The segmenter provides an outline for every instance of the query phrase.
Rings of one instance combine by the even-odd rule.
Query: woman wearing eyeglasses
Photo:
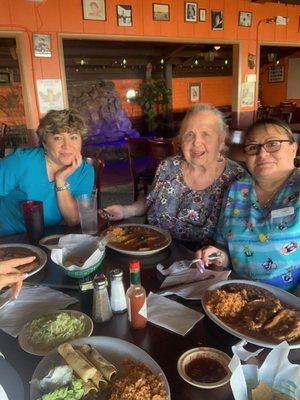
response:
[[[276,119],[269,118],[256,121],[246,132],[243,146],[245,153],[247,167],[251,175],[242,178],[231,185],[224,203],[216,231],[215,238],[216,245],[203,248],[196,253],[205,265],[214,264],[226,267],[230,265],[235,272],[244,278],[257,280],[277,286],[287,290],[293,290],[300,281],[300,200],[299,196],[300,184],[300,169],[295,168],[294,161],[297,150],[297,144],[288,125]],[[209,261],[208,256],[221,249],[221,257],[216,261]]]

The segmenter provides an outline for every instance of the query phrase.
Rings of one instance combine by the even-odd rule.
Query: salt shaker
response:
[[[111,288],[111,292],[110,299],[112,311],[117,314],[125,312],[127,310],[127,306],[125,293],[123,281],[123,271],[120,269],[115,269],[110,272]]]
[[[104,322],[110,320],[112,317],[112,312],[111,308],[108,294],[107,289],[107,280],[104,274],[100,274],[95,276],[93,280],[93,307],[92,316],[95,322]]]

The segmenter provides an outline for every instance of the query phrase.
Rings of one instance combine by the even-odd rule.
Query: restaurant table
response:
[[[161,367],[169,382],[172,400],[231,400],[233,397],[229,383],[219,388],[207,390],[192,386],[184,381],[177,372],[177,361],[182,353],[192,348],[202,346],[213,347],[223,351],[232,357],[231,346],[241,340],[229,334],[216,325],[206,316],[200,321],[184,336],[179,335],[149,323],[143,330],[132,330],[129,325],[127,313],[118,315],[114,315],[110,321],[103,323],[94,323],[93,336],[108,336],[122,339],[132,343],[146,351]],[[60,267],[51,261],[50,253],[47,249],[48,261],[44,268],[39,272],[26,280],[26,284],[42,284],[59,288],[64,292],[80,300],[69,308],[80,310],[91,316],[92,306],[92,291],[80,292],[77,286],[77,281],[66,276]],[[141,265],[141,275],[142,283],[148,292],[157,290],[161,283],[161,274],[155,269],[157,262],[167,266],[176,260],[193,258],[193,253],[182,246],[173,242],[170,247],[154,255],[140,257]],[[19,374],[23,382],[25,390],[25,400],[29,400],[29,382],[37,365],[42,358],[29,354],[21,349],[17,339],[0,330],[0,350]],[[129,286],[129,275],[128,271],[129,261],[136,258],[116,252],[110,249],[106,249],[106,254],[100,270],[108,276],[110,270],[114,268],[121,268],[124,272],[125,288]],[[18,234],[10,236],[0,237],[0,244],[15,243],[28,243],[26,234]],[[172,296],[181,303],[198,311],[202,311],[201,301],[188,301]],[[290,350],[289,359],[293,362],[300,363],[300,350]],[[47,234],[60,233],[62,228],[47,229]],[[268,354],[269,349],[262,351],[261,360]],[[256,346],[250,345],[249,350],[257,350]]]

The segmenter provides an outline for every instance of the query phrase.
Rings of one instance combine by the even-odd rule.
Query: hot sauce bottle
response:
[[[146,292],[143,286],[141,286],[140,269],[140,261],[132,261],[129,266],[130,272],[130,286],[126,293],[127,304],[128,310],[128,316],[130,324],[133,329],[140,329],[145,327],[147,323],[147,313],[146,296]]]

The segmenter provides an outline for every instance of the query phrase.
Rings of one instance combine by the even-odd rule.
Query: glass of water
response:
[[[93,193],[92,195],[84,194],[76,198],[78,207],[82,232],[84,234],[96,234],[98,231],[98,226],[97,203],[97,194]]]

